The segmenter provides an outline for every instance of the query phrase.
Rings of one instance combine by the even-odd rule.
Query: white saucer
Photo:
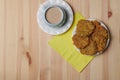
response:
[[[57,35],[61,34],[65,32],[71,27],[73,20],[73,12],[71,8],[65,1],[61,0],[55,0],[51,1],[53,0],[49,0],[45,2],[41,5],[40,6],[40,7],[37,14],[37,21],[39,25],[40,28],[45,32],[52,35]],[[56,6],[56,5],[61,7],[66,11],[68,18],[67,16],[67,21],[66,22],[62,27],[58,27],[56,28],[48,26],[43,19],[44,19],[44,15],[45,11],[48,7],[55,6]]]
[[[97,20],[102,26],[103,27],[108,31],[108,36],[109,36],[107,41],[106,46],[103,52],[98,52],[94,55],[92,56],[96,56],[102,54],[108,47],[110,43],[110,32],[107,26],[101,21],[97,19],[91,19],[93,18],[87,20],[92,21]],[[76,32],[76,27],[77,27],[76,25],[72,33],[72,38],[74,36]],[[79,49],[75,46],[74,46],[79,52],[81,50]]]

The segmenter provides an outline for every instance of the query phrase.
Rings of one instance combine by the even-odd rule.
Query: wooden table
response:
[[[102,55],[98,56],[80,73],[76,71],[58,54],[46,43],[54,36],[51,36],[43,32],[38,26],[36,19],[36,14],[40,3],[44,2],[46,0],[0,0],[0,80],[120,80],[120,0],[67,0],[67,1],[72,7],[74,11],[75,12],[79,12],[83,14],[86,18],[97,18],[102,20],[107,24],[109,25],[109,30],[110,28],[112,38],[111,43],[107,51]]]

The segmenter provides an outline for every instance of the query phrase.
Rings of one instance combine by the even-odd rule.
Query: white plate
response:
[[[52,0],[54,1],[50,0],[45,2],[41,5],[40,5],[37,15],[37,21],[39,25],[40,28],[45,32],[52,35],[57,35],[61,34],[65,32],[71,27],[73,20],[73,12],[71,8],[65,1],[61,0]],[[55,5],[62,7],[64,9],[65,9],[66,12],[68,17],[67,16],[67,21],[66,22],[62,27],[58,27],[56,28],[48,26],[43,19],[44,19],[44,15],[45,11],[48,7],[55,6],[57,6]]]
[[[94,56],[96,56],[104,52],[108,47],[110,43],[110,32],[107,26],[101,21],[97,19],[89,19],[87,20],[92,21],[97,20],[102,26],[103,27],[108,31],[108,36],[109,36],[107,41],[106,46],[103,52],[99,53],[101,52],[97,52]],[[77,27],[76,25],[72,33],[72,38],[74,36],[76,32],[76,27]],[[74,46],[79,52],[81,50],[79,49],[75,46]]]

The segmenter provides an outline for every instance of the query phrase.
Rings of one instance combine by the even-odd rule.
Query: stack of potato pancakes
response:
[[[108,31],[96,20],[92,21],[86,20],[80,20],[77,25],[76,31],[72,38],[74,45],[79,49],[82,54],[89,55],[94,55],[98,53],[98,52],[101,53],[105,50],[108,38]]]

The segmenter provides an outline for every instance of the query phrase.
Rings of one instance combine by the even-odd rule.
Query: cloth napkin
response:
[[[53,37],[48,43],[51,47],[57,51],[59,55],[60,54],[70,65],[71,63],[71,66],[79,72],[81,72],[87,65],[94,57],[95,56],[91,56],[83,55],[77,50],[73,44],[72,39],[72,33],[75,27],[80,19],[85,19],[80,13],[76,13],[74,17],[74,21],[70,29],[65,33],[64,34]]]

